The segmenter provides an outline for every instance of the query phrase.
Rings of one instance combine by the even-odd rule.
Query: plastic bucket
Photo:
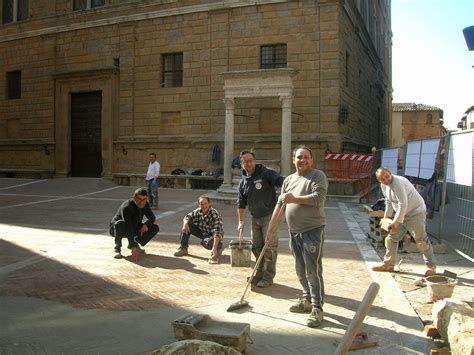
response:
[[[435,302],[442,299],[451,297],[453,293],[455,285],[457,284],[457,280],[445,276],[437,275],[426,277],[426,281],[428,293],[428,302]]]

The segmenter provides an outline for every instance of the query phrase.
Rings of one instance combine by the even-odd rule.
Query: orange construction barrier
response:
[[[328,152],[325,156],[325,173],[330,178],[341,181],[354,181],[358,193],[366,190],[368,191],[370,187],[373,156],[371,155],[356,153],[334,153]]]

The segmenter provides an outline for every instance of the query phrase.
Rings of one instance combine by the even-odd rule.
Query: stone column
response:
[[[287,177],[290,173],[291,165],[291,152],[292,134],[291,129],[292,127],[291,112],[293,96],[291,95],[286,95],[284,96],[280,96],[280,100],[282,103],[282,121],[281,144],[281,174]]]
[[[224,188],[232,188],[232,173],[231,166],[233,157],[234,145],[234,110],[235,106],[234,102],[234,98],[227,98],[223,100],[225,104],[225,134],[224,141],[225,145],[224,152],[224,179],[220,189]]]

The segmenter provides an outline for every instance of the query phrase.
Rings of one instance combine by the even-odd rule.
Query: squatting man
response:
[[[159,231],[159,226],[155,224],[156,218],[147,201],[147,190],[143,188],[137,188],[131,198],[122,203],[109,225],[109,234],[115,238],[115,245],[114,249],[115,253],[114,258],[119,259],[123,257],[121,253],[122,242],[122,238],[126,237],[128,241],[128,249],[132,249],[132,260],[138,260],[139,256],[146,251],[139,246],[145,246]],[[145,216],[147,220],[143,222]]]

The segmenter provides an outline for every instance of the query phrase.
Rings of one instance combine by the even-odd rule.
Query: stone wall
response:
[[[156,152],[165,173],[177,167],[218,168],[211,161],[211,147],[217,143],[223,149],[225,108],[223,102],[223,72],[255,70],[260,67],[260,45],[287,43],[288,67],[298,71],[294,84],[292,127],[294,145],[304,142],[315,149],[315,160],[321,168],[325,150],[339,151],[346,143],[362,149],[372,146],[377,132],[373,130],[379,118],[383,124],[387,114],[381,102],[374,99],[375,87],[388,85],[379,64],[374,66],[360,41],[342,3],[335,0],[307,1],[257,1],[258,5],[248,5],[247,1],[214,2],[210,1],[107,1],[110,6],[84,11],[72,12],[70,0],[51,2],[40,0],[30,3],[30,20],[0,27],[0,55],[3,71],[22,70],[22,98],[17,100],[5,100],[5,95],[0,96],[0,168],[16,168],[23,166],[56,170],[58,175],[69,175],[69,155],[67,94],[60,91],[67,89],[69,93],[87,90],[87,85],[106,91],[108,101],[103,101],[102,135],[103,175],[110,176],[115,172],[141,172],[146,165],[148,152]],[[255,148],[264,159],[280,159],[281,102],[276,98],[236,99],[235,156],[242,149]],[[162,88],[162,54],[182,52],[184,58],[183,87]],[[364,75],[363,81],[349,79],[350,85],[346,87],[342,63],[348,50],[351,58],[351,76]],[[340,123],[340,108],[342,103],[347,103],[349,108],[348,121]],[[6,82],[4,72],[0,77],[0,87],[5,90]],[[98,72],[109,73],[107,79],[97,77]]]
[[[442,136],[444,132],[440,118],[440,113],[436,111],[404,111],[402,114],[402,136],[404,142],[418,139],[436,137]],[[432,115],[430,120],[427,115]]]

